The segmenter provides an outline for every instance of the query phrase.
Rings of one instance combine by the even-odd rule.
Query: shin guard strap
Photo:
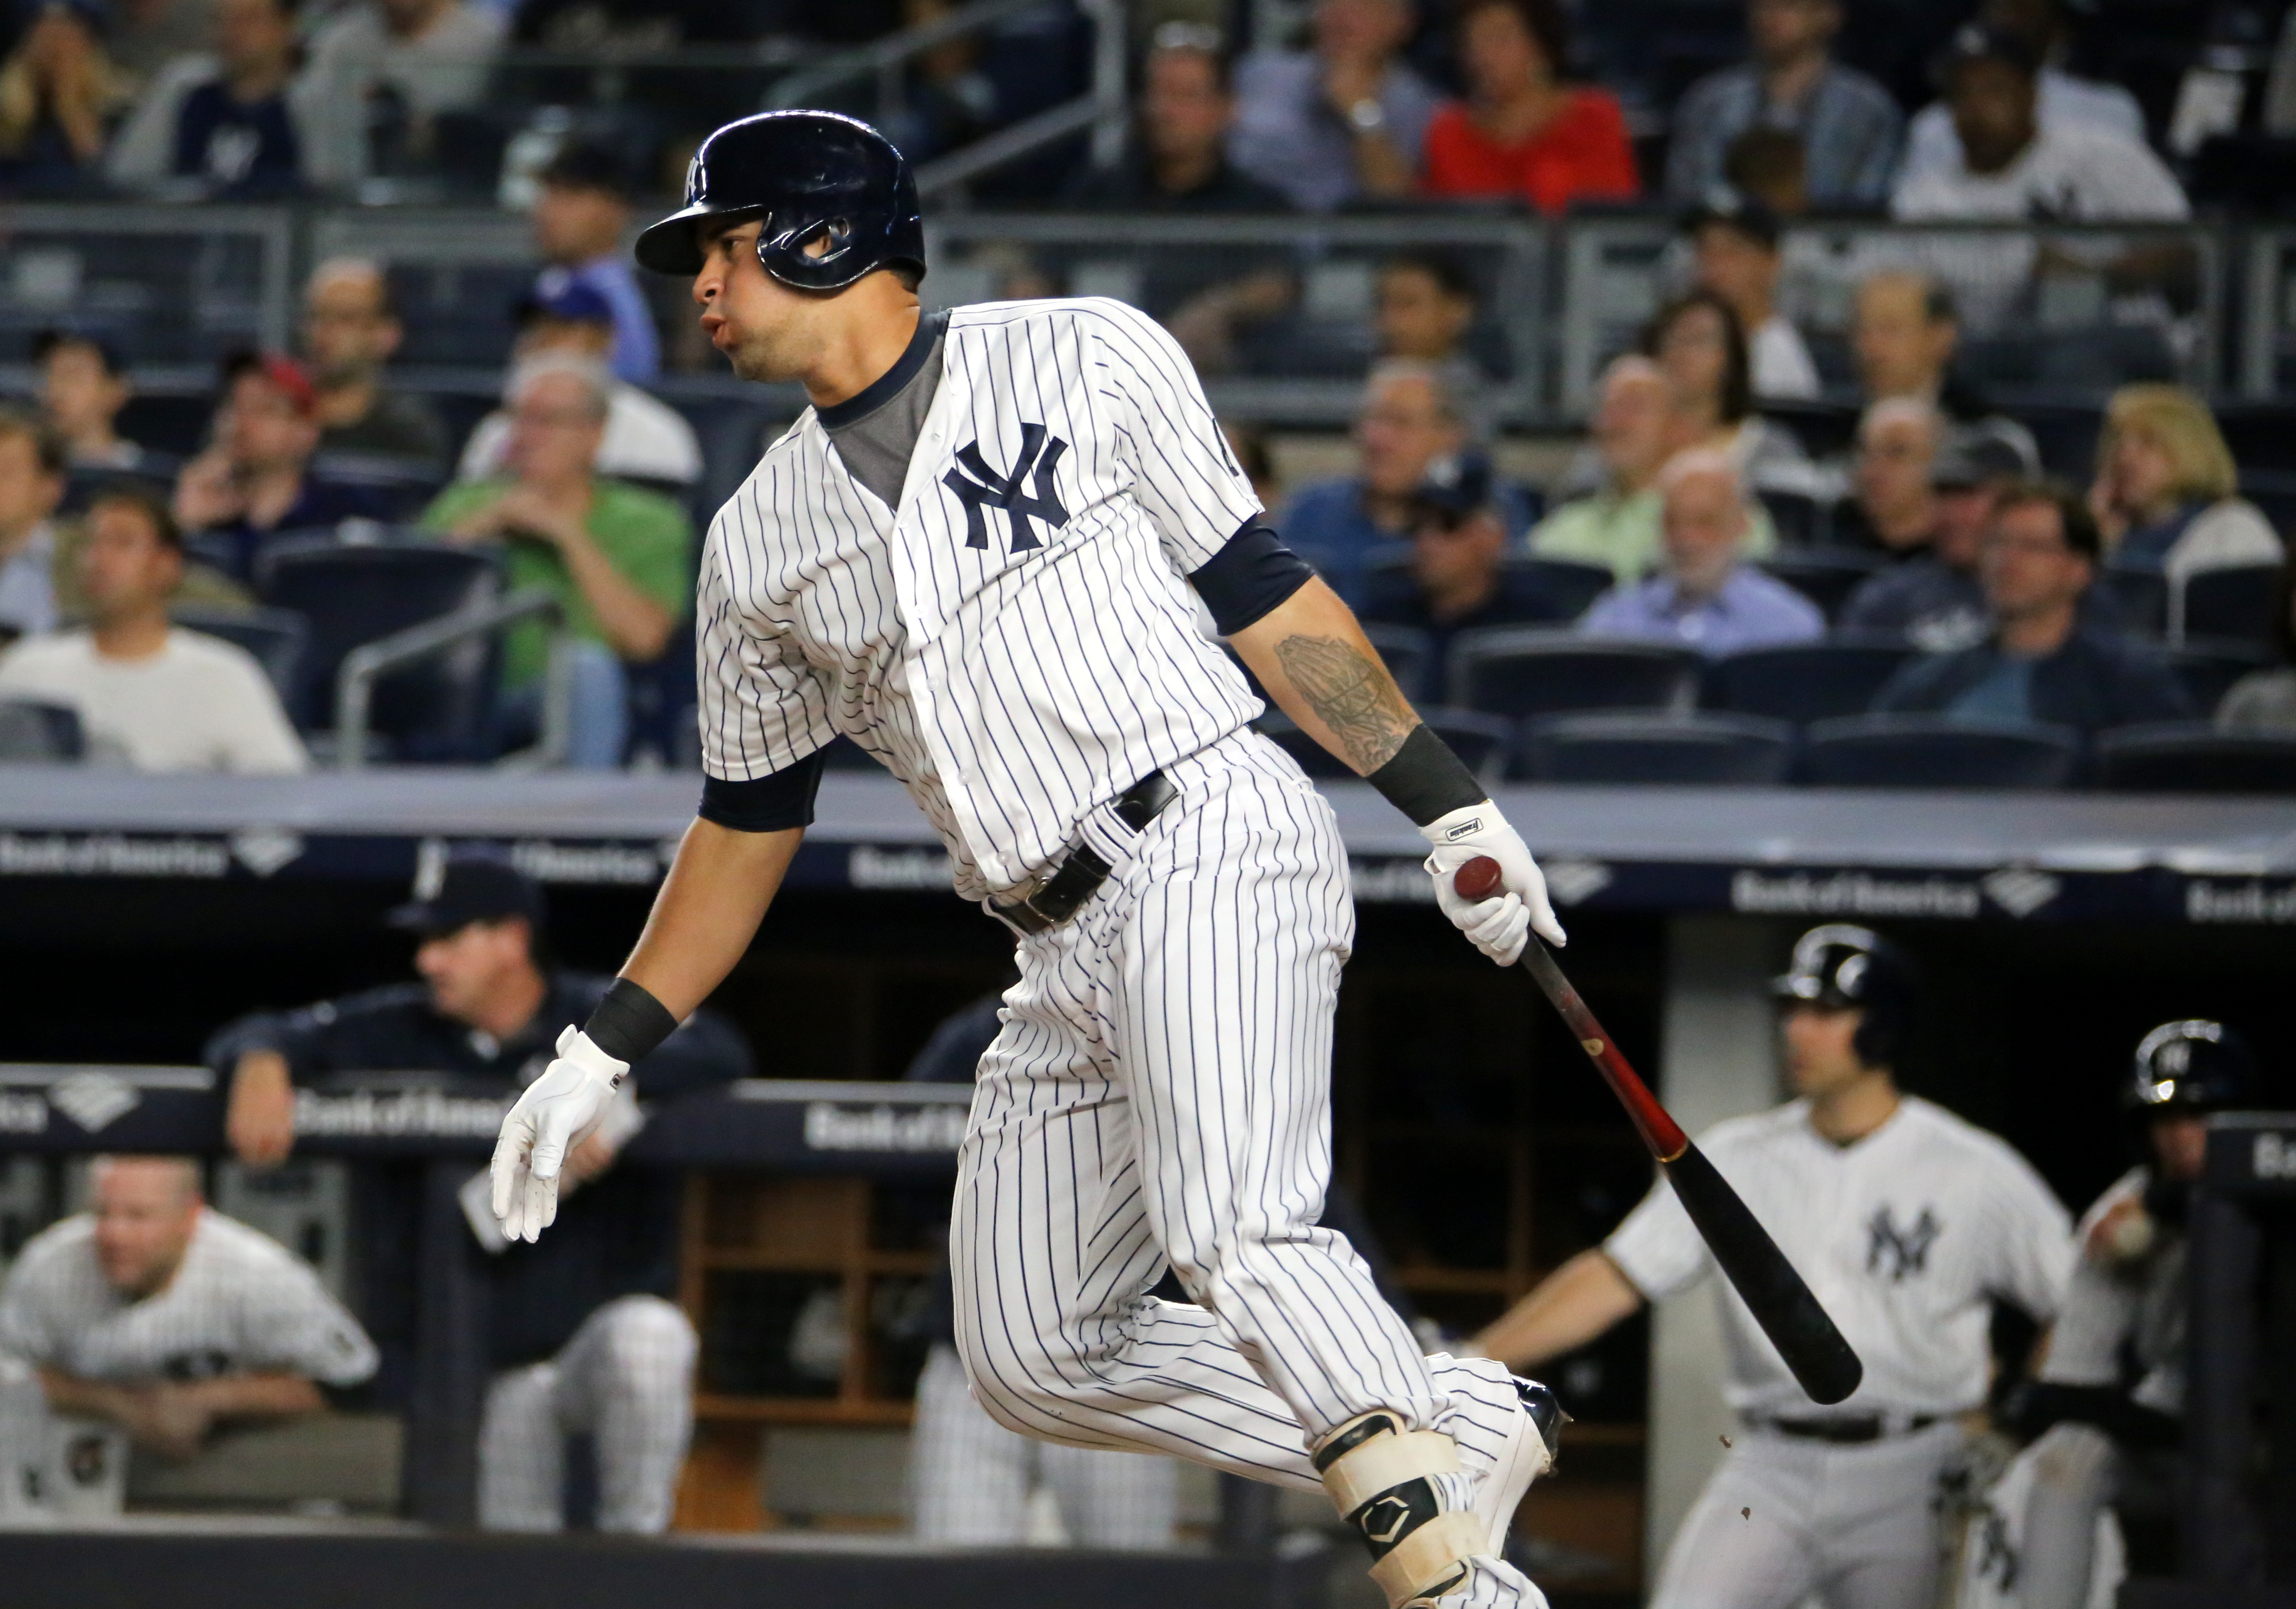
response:
[[[1452,1512],[1437,1515],[1404,1537],[1371,1566],[1370,1576],[1387,1596],[1392,1609],[1435,1596],[1438,1589],[1449,1586],[1465,1572],[1467,1558],[1489,1548],[1484,1525],[1470,1512]]]
[[[1382,1493],[1423,1477],[1459,1473],[1456,1446],[1450,1437],[1435,1431],[1396,1432],[1384,1416],[1378,1416],[1383,1425],[1378,1432],[1342,1448],[1334,1458],[1317,1457],[1320,1476],[1342,1516],[1351,1516],[1366,1503]],[[1336,1448],[1366,1421],[1359,1421],[1332,1439],[1328,1449]]]

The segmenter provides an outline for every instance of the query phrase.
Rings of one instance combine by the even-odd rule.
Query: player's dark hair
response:
[[[68,461],[66,445],[61,434],[42,417],[22,407],[0,404],[0,438],[20,437],[30,441],[40,472],[48,478],[65,474]]]
[[[1730,304],[1710,288],[1697,287],[1662,305],[1644,328],[1636,349],[1656,360],[1668,333],[1679,319],[1700,307],[1712,312],[1719,319],[1724,333],[1726,360],[1718,406],[1723,424],[1736,424],[1752,412],[1751,363],[1743,324]]]
[[[2005,490],[1997,502],[1996,516],[2019,506],[2045,505],[2056,510],[2066,547],[2095,563],[2102,558],[2102,535],[2085,498],[2067,483],[2051,477],[2019,482]]]
[[[1398,273],[1415,273],[1426,275],[1447,298],[1479,304],[1480,298],[1477,282],[1465,263],[1454,254],[1439,250],[1399,252],[1387,257],[1378,267],[1381,276]]]
[[[913,265],[906,262],[897,262],[887,265],[887,271],[892,274],[904,289],[912,294],[917,293],[921,285],[922,275],[922,272]]]

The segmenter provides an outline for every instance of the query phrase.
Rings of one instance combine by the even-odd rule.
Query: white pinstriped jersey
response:
[[[1250,721],[1260,708],[1240,674],[1202,633],[1185,578],[1261,511],[1180,348],[1159,325],[1119,302],[1093,298],[976,305],[950,314],[941,375],[896,511],[851,478],[812,410],[775,444],[710,526],[699,585],[701,758],[709,776],[748,781],[793,765],[843,731],[904,782],[948,847],[959,893],[976,899],[1020,886],[1062,855],[1084,816],[1151,771],[1193,753]]]

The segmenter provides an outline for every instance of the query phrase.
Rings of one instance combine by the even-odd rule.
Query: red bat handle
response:
[[[1653,1096],[1535,935],[1527,944],[1521,965],[1533,976],[1628,1113],[1651,1153],[1661,1163],[1672,1163],[1688,1148],[1688,1138]],[[1502,890],[1502,871],[1496,859],[1480,855],[1465,862],[1453,873],[1453,886],[1462,897],[1474,902],[1490,897]]]

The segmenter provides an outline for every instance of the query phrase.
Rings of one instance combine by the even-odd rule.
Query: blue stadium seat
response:
[[[0,697],[0,764],[50,764],[77,761],[85,755],[84,733],[77,710],[71,706],[33,699]]]
[[[1536,716],[1522,723],[1510,776],[1523,780],[1590,784],[1713,784],[1775,785],[1785,781],[1792,758],[1793,730],[1788,723],[1759,716],[1705,714],[1650,715],[1631,714]]]
[[[1434,707],[1419,712],[1425,724],[1449,745],[1466,765],[1482,778],[1496,778],[1513,731],[1506,722],[1471,712]],[[1254,723],[1257,729],[1292,755],[1310,776],[1322,780],[1353,779],[1357,773],[1284,715],[1273,710]]]
[[[2127,629],[2155,638],[2166,631],[2168,612],[2168,587],[2165,576],[2158,572],[2108,565],[2100,572],[2098,583],[2113,604],[2120,608]]]
[[[2078,734],[2070,728],[2034,724],[1972,725],[1928,716],[1864,715],[1814,723],[1805,736],[1804,770],[1809,780],[1823,787],[2034,789],[2062,788],[2071,782],[2081,753]]]
[[[1438,690],[1429,683],[1436,672],[1434,641],[1429,633],[1414,628],[1378,622],[1363,622],[1363,631],[1406,697],[1415,701],[1434,697]]]
[[[1552,600],[1554,618],[1558,623],[1576,620],[1599,597],[1615,584],[1615,576],[1609,567],[1574,560],[1535,556],[1515,556],[1504,560],[1504,568],[1512,576],[1525,578],[1538,595]]]
[[[1784,550],[1759,561],[1759,568],[1803,594],[1820,609],[1829,622],[1834,620],[1854,590],[1888,561],[1878,553],[1836,546],[1803,550]]]
[[[325,538],[304,538],[275,543],[258,562],[258,592],[267,605],[298,611],[307,623],[308,639],[288,706],[291,716],[305,731],[332,728],[336,681],[343,658],[352,649],[428,620],[486,601],[499,592],[499,574],[491,556],[469,549],[417,542],[347,546]],[[472,641],[381,680],[374,694],[373,725],[399,758],[439,760],[490,758],[499,650],[497,639]]]
[[[2226,639],[2264,644],[2273,638],[2273,607],[2278,596],[2282,568],[2280,565],[2256,565],[2203,570],[2185,577],[2181,588],[2181,611],[2171,602],[2171,620],[2180,617],[2181,639]]]
[[[1874,695],[1913,652],[1905,643],[1893,640],[1849,636],[1824,641],[1746,650],[1714,660],[1705,669],[1701,703],[1705,708],[1768,717],[1801,725],[1822,719],[1862,714],[1871,708]]]
[[[2097,745],[2097,768],[2101,785],[2112,789],[2153,792],[2296,794],[2296,738],[2222,734],[2202,723],[2174,723],[2126,728],[2103,734]]]
[[[255,657],[283,702],[295,694],[298,666],[309,632],[302,616],[291,610],[268,608],[238,611],[180,606],[170,612],[176,625],[230,641]]]
[[[1597,640],[1551,628],[1502,626],[1462,633],[1453,642],[1447,669],[1447,701],[1454,706],[1508,717],[1609,709],[1686,710],[1693,701],[1701,660],[1693,651],[1666,645]]]

